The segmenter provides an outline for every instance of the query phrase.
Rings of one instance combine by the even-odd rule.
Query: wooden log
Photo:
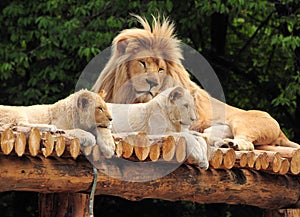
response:
[[[39,195],[39,212],[40,210],[39,216],[42,217],[67,217],[65,216],[74,217],[90,217],[89,212],[88,205],[89,207],[89,195],[87,194],[75,193],[67,192],[65,193],[40,194]]]
[[[215,149],[211,151],[211,159],[209,159],[209,163],[213,168],[218,169],[216,168],[221,168],[221,167],[223,160],[223,154],[221,150],[219,149]]]
[[[42,136],[42,145],[43,147],[41,148],[42,154],[46,157],[50,156],[53,152],[54,148],[54,139],[51,133],[49,132],[44,132]]]
[[[177,162],[181,162],[180,163],[185,161],[187,156],[186,157],[187,153],[186,154],[187,150],[187,146],[186,141],[184,137],[179,137],[175,139],[176,146],[175,155],[176,153],[176,158]]]
[[[122,142],[120,141],[115,141],[116,148],[115,152],[117,157],[121,157],[123,152]]]
[[[223,164],[224,168],[229,169],[231,169],[234,165],[236,160],[236,156],[235,151],[231,148],[220,148],[221,152],[222,150],[223,158]]]
[[[6,129],[3,133],[2,131],[1,138],[1,149],[4,154],[7,155],[11,153],[13,149],[15,141],[15,137],[12,130],[10,129]]]
[[[200,170],[181,166],[169,174],[158,179],[142,182],[134,182],[122,181],[122,174],[129,174],[135,171],[139,171],[140,164],[130,164],[125,167],[122,165],[115,165],[109,170],[113,170],[116,166],[120,171],[120,179],[113,178],[100,172],[99,172],[97,188],[96,194],[102,194],[118,196],[132,200],[140,200],[146,198],[157,198],[174,201],[179,200],[184,200],[202,203],[213,203],[244,204],[256,206],[266,209],[278,209],[286,207],[299,207],[300,188],[299,187],[299,177],[294,175],[289,175],[281,176],[258,171],[245,169],[217,170],[212,169],[204,170]],[[27,156],[26,158],[20,158],[15,155],[10,155],[8,158],[0,157],[0,191],[30,191],[44,193],[75,192],[88,193],[93,179],[93,169],[90,163],[83,157],[78,157],[76,161],[69,158],[60,158],[59,160],[51,158],[43,158],[42,161],[36,157]],[[148,168],[150,173],[158,170],[157,164],[152,167]],[[141,169],[146,169],[143,165]]]
[[[274,210],[265,210],[264,215],[262,216],[267,217],[299,217],[300,215],[300,209],[278,209]]]
[[[270,163],[269,160],[267,153],[259,150],[255,150],[253,151],[256,156],[254,166],[256,170],[262,170],[260,169],[266,170],[269,166]]]
[[[246,167],[247,165],[247,155],[248,151],[235,151],[236,156],[236,160],[235,165],[237,167]]]
[[[122,140],[122,152],[123,150],[122,155],[122,157],[126,158],[130,158],[132,156],[133,152],[133,146],[129,143],[133,143],[132,142],[131,136],[129,136],[125,138],[123,142]]]
[[[40,144],[41,138],[40,131],[38,129],[34,128],[32,128],[29,135],[28,143],[29,151],[32,156],[37,156],[38,152],[39,154],[40,148]]]
[[[144,161],[148,156],[150,152],[150,142],[148,138],[146,133],[138,133],[136,137],[135,136],[134,144],[132,144],[134,147],[134,151],[136,156],[140,161]]]
[[[73,138],[71,141],[69,148],[70,155],[74,158],[72,159],[76,159],[80,153],[80,142],[78,138]]]
[[[66,147],[66,143],[64,137],[60,135],[56,137],[55,146],[55,150],[56,154],[58,157],[62,156],[64,152]]]
[[[153,144],[152,144],[150,148],[150,150],[149,157],[151,161],[155,162],[159,159],[161,152],[161,148],[162,144],[161,142],[157,142]]]
[[[281,166],[281,167],[278,173],[282,175],[283,175],[287,174],[290,168],[290,161],[289,163],[288,159],[282,159]]]
[[[167,161],[171,161],[174,157],[176,145],[175,144],[175,140],[173,136],[169,136],[167,137],[163,140],[162,151],[162,155],[164,160]]]
[[[26,143],[26,137],[25,133],[21,132],[22,133],[17,133],[16,135],[15,146],[15,150],[16,154],[20,157],[25,153]]]
[[[263,145],[261,146],[257,146],[257,149],[261,150],[274,151],[278,152],[280,153],[282,157],[287,158],[290,160],[290,172],[293,174],[298,175],[300,172],[300,149],[292,148],[288,147],[276,146],[271,146]]]
[[[247,165],[249,168],[253,168],[254,167],[255,159],[256,159],[255,155],[253,151],[249,151],[247,154]]]

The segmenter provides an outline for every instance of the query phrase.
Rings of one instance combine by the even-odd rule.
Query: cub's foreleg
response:
[[[111,131],[111,129],[107,128],[97,128],[96,135],[97,144],[99,145],[100,149],[104,155],[105,157],[109,158],[113,156],[115,152],[115,145],[113,137]]]
[[[20,126],[35,128],[36,128],[42,131],[47,131],[54,132],[58,131],[57,127],[55,125],[43,124],[34,124],[23,122],[17,122],[17,125]]]

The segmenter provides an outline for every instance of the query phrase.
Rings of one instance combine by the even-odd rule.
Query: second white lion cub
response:
[[[0,123],[11,125],[17,125],[22,126],[35,127],[41,130],[48,130],[55,132],[57,128],[62,129],[69,135],[78,137],[82,146],[87,146],[94,145],[97,143],[105,156],[110,157],[114,155],[115,145],[111,135],[103,135],[103,130],[100,128],[107,128],[110,124],[112,118],[110,113],[107,108],[106,104],[100,95],[87,90],[81,90],[53,104],[25,106],[12,106],[0,105]],[[105,132],[110,134],[110,130],[106,130]],[[102,141],[104,137],[106,141]]]

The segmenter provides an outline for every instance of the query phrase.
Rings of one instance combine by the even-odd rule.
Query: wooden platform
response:
[[[293,208],[300,208],[300,149],[280,147],[262,146],[257,150],[251,152],[243,151],[235,151],[230,148],[211,149],[210,168],[207,170],[199,169],[196,165],[186,164],[185,142],[181,137],[167,136],[149,137],[142,133],[134,135],[123,136],[115,135],[116,148],[116,156],[112,159],[104,159],[99,153],[98,146],[81,150],[78,139],[66,136],[62,133],[40,132],[36,129],[24,128],[19,127],[14,129],[0,129],[1,137],[0,166],[0,192],[9,191],[31,191],[46,194],[60,193],[64,194],[68,192],[84,194],[90,192],[93,179],[93,168],[86,156],[105,165],[105,171],[100,172],[97,183],[96,194],[114,195],[133,200],[140,200],[144,198],[157,198],[174,201],[183,200],[205,203],[247,204],[270,210]],[[138,182],[139,171],[150,175],[152,171],[164,170],[166,166],[176,164],[182,165],[165,176],[145,182]],[[147,167],[142,163],[124,165],[115,163],[119,159],[127,159],[125,161],[150,162]],[[129,176],[138,178],[136,182],[122,181]],[[137,147],[135,143],[142,143],[149,144]],[[106,171],[113,173],[115,179],[108,175]]]

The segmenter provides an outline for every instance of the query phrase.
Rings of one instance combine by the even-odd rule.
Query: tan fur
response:
[[[97,92],[101,89],[105,90],[109,93],[105,99],[106,101],[122,103],[143,102],[150,100],[156,94],[174,85],[174,81],[167,78],[171,77],[180,83],[189,90],[196,90],[198,95],[196,99],[197,113],[200,120],[193,124],[194,128],[198,129],[202,131],[210,126],[219,125],[228,125],[232,132],[232,138],[225,138],[224,142],[236,146],[240,149],[254,149],[253,144],[262,144],[279,145],[293,147],[300,147],[299,145],[287,139],[287,138],[280,129],[279,125],[268,113],[255,110],[247,111],[233,107],[218,101],[209,96],[207,92],[199,88],[195,83],[191,81],[188,73],[184,68],[181,62],[182,58],[182,52],[180,48],[180,41],[174,36],[174,24],[167,19],[163,18],[161,23],[159,18],[154,17],[152,26],[144,19],[138,16],[135,16],[144,28],[142,29],[133,28],[124,30],[114,39],[112,47],[112,56],[93,87],[93,91]],[[168,75],[163,78],[166,80],[159,80],[158,84],[154,93],[149,94],[149,84],[142,95],[138,95],[133,86],[134,82],[128,82],[136,77],[145,78],[144,73],[150,73],[152,77],[159,77],[157,69],[162,66],[166,66],[163,70],[163,74]],[[138,65],[133,62],[145,62],[151,66],[150,68],[155,70],[140,69]],[[123,90],[119,91],[124,86]]]
[[[106,104],[100,95],[86,90],[81,90],[53,104],[45,105],[19,106],[8,106],[0,105],[0,122],[7,124],[32,127],[35,127],[41,130],[49,130],[55,132],[57,128],[62,129],[68,134],[70,135],[79,137],[80,141],[83,146],[99,144],[105,155],[109,157],[113,155],[114,151],[114,145],[109,141],[103,141],[101,135],[98,131],[98,127],[107,127],[110,125],[111,115],[108,110]]]

